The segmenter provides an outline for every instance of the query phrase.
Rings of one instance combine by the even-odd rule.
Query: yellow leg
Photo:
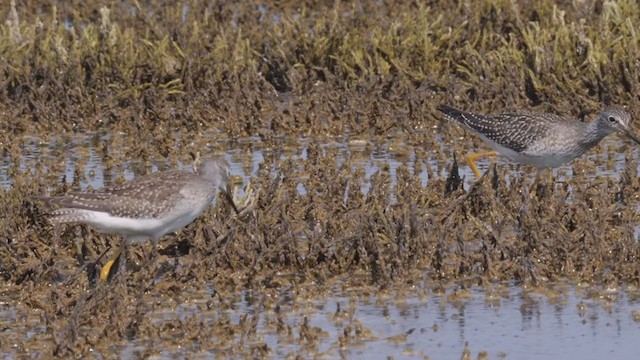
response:
[[[114,259],[110,260],[101,268],[100,273],[100,279],[107,282],[111,268],[113,265],[115,261]]]
[[[480,179],[481,175],[475,164],[475,161],[481,158],[482,158],[499,155],[496,151],[490,151],[486,152],[478,153],[473,153],[466,156],[466,161],[469,166],[472,170],[478,179]]]
[[[126,239],[125,241],[124,239],[122,244],[118,249],[114,257],[110,260],[101,268],[100,273],[100,279],[104,281],[108,281],[111,270],[111,269],[116,260],[122,255]],[[120,261],[125,261],[125,259],[120,259]]]

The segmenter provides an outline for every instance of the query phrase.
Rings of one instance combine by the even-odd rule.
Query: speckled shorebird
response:
[[[125,249],[126,244],[137,243],[152,240],[154,247],[159,238],[186,226],[195,220],[214,200],[218,190],[222,191],[236,212],[238,211],[233,201],[233,197],[228,183],[229,169],[227,162],[218,158],[204,160],[194,166],[195,172],[172,170],[150,174],[133,180],[122,185],[110,187],[95,191],[70,193],[66,195],[33,198],[46,203],[55,209],[49,213],[52,224],[84,224],[92,226],[102,233],[124,235],[124,239],[116,256],[116,260]],[[106,281],[114,260],[110,260],[103,268],[100,277]],[[120,267],[124,268],[124,258],[120,262]]]
[[[518,163],[533,166],[539,168],[554,168],[571,161],[599,143],[604,138],[608,135],[616,132],[624,133],[640,145],[640,140],[632,131],[629,124],[630,116],[621,106],[610,106],[605,108],[594,121],[588,123],[564,118],[557,115],[546,113],[532,113],[524,112],[493,115],[482,115],[462,111],[446,105],[439,105],[438,110],[444,113],[446,118],[456,121],[477,134],[496,151],[470,154],[466,157],[466,161],[473,171],[477,178],[482,177],[475,164],[476,159],[500,154]]]

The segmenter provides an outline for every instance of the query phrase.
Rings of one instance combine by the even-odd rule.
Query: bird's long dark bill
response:
[[[631,129],[626,129],[626,134],[638,144],[640,144],[640,138],[631,131]]]
[[[239,212],[239,211],[233,199],[233,196],[231,188],[228,184],[225,189],[224,194],[225,197],[232,207],[236,213],[237,215]]]

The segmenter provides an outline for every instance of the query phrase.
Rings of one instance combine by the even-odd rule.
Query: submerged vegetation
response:
[[[451,300],[473,285],[487,288],[506,283],[539,290],[560,280],[588,288],[593,298],[606,298],[609,289],[640,287],[640,247],[637,241],[638,160],[629,152],[618,177],[593,178],[595,164],[579,159],[572,164],[572,178],[559,183],[557,177],[514,175],[506,168],[495,168],[465,192],[454,160],[441,146],[464,133],[458,128],[444,125],[435,109],[438,104],[447,103],[479,112],[521,108],[586,118],[607,103],[624,104],[636,120],[640,79],[640,5],[633,1],[526,1],[328,2],[182,1],[52,2],[13,1],[0,3],[0,85],[0,149],[9,185],[0,188],[0,292],[19,301],[18,312],[40,311],[43,330],[30,338],[17,336],[0,345],[25,354],[35,346],[35,356],[86,356],[93,350],[108,354],[114,341],[161,339],[176,347],[199,340],[222,355],[265,356],[270,350],[255,334],[257,319],[245,316],[234,322],[222,314],[213,324],[189,316],[159,329],[145,314],[189,300],[210,285],[216,294],[199,306],[202,311],[227,309],[240,291],[256,291],[280,342],[294,337],[312,350],[322,334],[305,321],[296,329],[283,325],[280,296],[285,292],[303,298],[337,288],[354,288],[364,295],[381,291],[443,294],[456,286]],[[28,199],[32,195],[78,190],[93,174],[84,170],[91,154],[103,162],[106,181],[120,182],[127,162],[137,174],[149,172],[154,165],[174,166],[196,152],[222,152],[228,144],[239,150],[235,153],[250,169],[242,217],[219,204],[182,231],[160,240],[159,258],[149,268],[132,267],[115,284],[96,281],[96,272],[121,238],[101,235],[84,226],[53,229]],[[387,165],[367,179],[363,167],[354,165],[358,156],[368,157],[381,145],[404,163],[392,173]],[[49,155],[25,158],[25,143],[34,135],[43,148],[55,143]],[[344,139],[359,149],[343,160],[326,143]],[[75,133],[90,134],[93,147],[68,154]],[[269,150],[256,172],[251,169],[254,142]],[[135,261],[151,251],[148,243],[133,250]],[[339,341],[363,336],[356,324]],[[465,141],[451,144],[459,155],[464,145]],[[76,172],[68,179],[62,176],[70,166]],[[197,338],[200,330],[217,336]],[[425,169],[428,182],[419,176]]]

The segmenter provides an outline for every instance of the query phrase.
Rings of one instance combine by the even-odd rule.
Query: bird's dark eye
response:
[[[608,121],[612,123],[616,122],[616,118],[612,116],[609,116],[608,119]]]

